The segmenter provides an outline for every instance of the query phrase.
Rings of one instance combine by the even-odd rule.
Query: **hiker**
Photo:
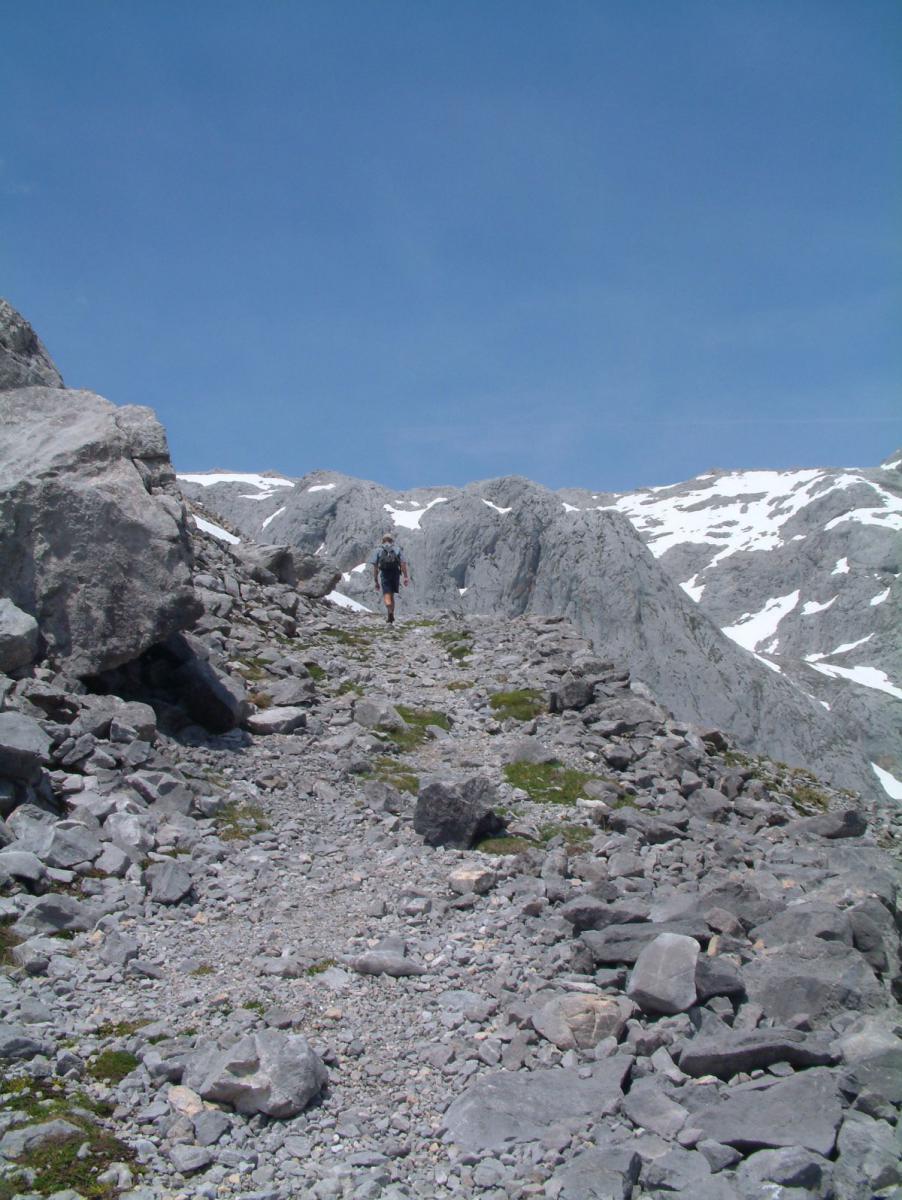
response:
[[[401,577],[405,587],[409,585],[409,575],[407,559],[401,547],[396,545],[392,533],[386,533],[382,539],[381,547],[374,552],[370,560],[373,567],[374,584],[377,590],[381,590],[387,611],[387,620],[389,624],[394,624],[395,595],[399,592]]]

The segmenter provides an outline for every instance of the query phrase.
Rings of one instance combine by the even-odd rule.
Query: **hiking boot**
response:
[[[394,624],[394,615],[392,612],[388,612],[387,616],[387,620],[389,624]]]

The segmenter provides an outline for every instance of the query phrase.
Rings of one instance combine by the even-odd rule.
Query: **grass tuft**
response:
[[[520,721],[529,721],[547,709],[543,693],[536,689],[525,688],[516,690],[495,692],[489,698],[489,703],[499,721],[510,718]]]
[[[506,778],[512,785],[525,791],[535,801],[548,803],[573,804],[582,794],[586,783],[595,777],[588,773],[554,764],[513,763],[505,766],[504,771]]]
[[[257,804],[231,802],[216,813],[214,819],[220,839],[225,841],[246,840],[253,834],[266,831],[269,827],[263,808]]]
[[[108,1049],[100,1052],[89,1065],[87,1069],[89,1074],[95,1079],[109,1083],[118,1083],[139,1066],[139,1060],[135,1055],[125,1051]]]

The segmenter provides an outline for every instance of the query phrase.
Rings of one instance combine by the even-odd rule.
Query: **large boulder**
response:
[[[64,388],[61,375],[32,327],[6,300],[0,299],[0,391],[33,386]]]
[[[226,1104],[246,1115],[261,1113],[274,1118],[288,1118],[298,1114],[319,1095],[327,1081],[326,1068],[303,1037],[267,1030],[246,1036],[225,1049],[211,1042],[192,1053],[186,1065],[184,1083],[205,1099]]]
[[[420,789],[414,814],[414,828],[429,845],[468,849],[480,840],[502,830],[505,824],[491,806],[497,801],[497,792],[491,781],[481,776],[473,776],[461,782],[434,779]]]
[[[36,619],[50,655],[77,676],[95,674],[134,659],[152,644],[191,624],[201,611],[190,582],[191,549],[185,510],[176,487],[164,431],[149,408],[118,407],[91,392],[45,387],[29,387],[0,393],[0,539],[5,547],[0,563],[0,593]]]

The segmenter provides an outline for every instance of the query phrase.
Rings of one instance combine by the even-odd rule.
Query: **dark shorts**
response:
[[[400,571],[390,572],[386,572],[380,571],[380,577],[382,594],[397,594],[400,590],[400,582],[401,576]]]

